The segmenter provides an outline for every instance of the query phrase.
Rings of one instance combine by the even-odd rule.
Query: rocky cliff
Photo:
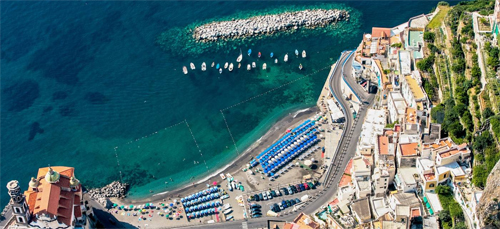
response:
[[[481,228],[500,228],[500,161],[498,161],[488,177],[485,189],[482,196],[476,209]]]

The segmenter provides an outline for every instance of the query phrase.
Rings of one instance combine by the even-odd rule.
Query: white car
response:
[[[279,208],[282,210],[284,210],[284,208],[282,204],[283,203],[278,203]]]
[[[281,196],[281,194],[279,190],[277,189],[276,188],[275,192],[277,196]]]
[[[266,193],[269,199],[272,199],[273,198],[271,192],[270,191],[266,191],[268,192]]]
[[[266,192],[263,192],[262,194],[264,198],[264,200],[268,200],[268,198]]]

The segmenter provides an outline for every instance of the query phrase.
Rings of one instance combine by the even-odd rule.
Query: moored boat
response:
[[[204,71],[206,70],[206,64],[204,61],[201,66],[201,70]]]
[[[299,69],[302,70],[303,68],[302,64],[299,64]]]
[[[265,62],[262,67],[263,70],[266,70],[267,68],[267,66]]]
[[[306,52],[304,49],[302,52],[302,58],[306,58]]]
[[[238,63],[238,68],[241,68],[241,63]]]
[[[276,57],[275,62],[276,65],[278,63],[278,59]]]
[[[226,214],[226,215],[231,213],[232,211],[232,209],[228,209],[226,210],[222,213]]]
[[[272,58],[273,58],[274,55],[272,51],[270,54],[271,59]]]
[[[299,52],[296,48],[295,53],[295,54],[298,58]]]
[[[184,74],[188,74],[188,71],[186,66],[183,66],[183,72]]]
[[[211,67],[213,68],[215,66],[215,62],[212,62]]]
[[[219,72],[221,75],[223,71],[222,68],[219,68]]]
[[[250,56],[252,51],[250,48],[248,51],[248,56]]]
[[[287,62],[288,60],[288,55],[287,53],[284,57],[284,62]]]
[[[231,220],[233,217],[232,215],[231,215],[227,217],[226,220],[227,221]]]
[[[226,62],[224,66],[224,69],[227,69],[228,67],[228,62]]]
[[[247,66],[247,70],[250,71],[251,69],[251,65],[249,63]]]
[[[254,62],[252,62],[252,68],[256,68],[256,63]]]
[[[234,66],[232,62],[229,66],[229,71],[232,71]]]
[[[258,58],[262,57],[261,56],[261,52],[258,52]]]
[[[218,63],[217,62],[216,69],[219,69],[220,68],[220,64]]]
[[[224,181],[226,178],[226,176],[222,173],[221,172],[220,176]]]
[[[237,58],[236,60],[239,64],[242,60],[242,53],[240,48],[240,54]]]
[[[191,61],[190,66],[191,70],[195,70],[195,66]]]

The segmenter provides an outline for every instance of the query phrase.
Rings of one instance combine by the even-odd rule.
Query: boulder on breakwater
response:
[[[119,182],[120,181],[115,181],[101,188],[97,188],[91,189],[88,191],[88,195],[93,199],[104,206],[106,206],[106,202],[107,198],[111,198],[113,197],[118,198],[122,198],[126,197],[126,192],[128,188],[128,184]]]
[[[319,9],[307,10],[270,15],[257,16],[246,19],[239,19],[235,20],[214,22],[202,25],[194,29],[193,38],[198,41],[205,42],[211,42],[228,39],[235,39],[263,35],[270,35],[276,32],[286,30],[295,30],[302,27],[308,28],[312,28],[324,26],[344,20],[348,20],[350,14],[345,10],[341,10],[333,9],[329,10]]]

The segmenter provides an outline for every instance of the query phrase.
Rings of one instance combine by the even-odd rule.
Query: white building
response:
[[[418,172],[416,168],[412,167],[407,167],[409,168],[399,168],[398,172],[395,177],[395,180],[396,188],[404,192],[415,192],[417,187],[417,182],[414,175],[418,175]]]
[[[386,112],[383,110],[368,109],[364,124],[363,124],[357,149],[358,151],[358,155],[366,155],[371,154],[374,150],[375,145],[377,140],[376,136],[381,135],[386,124]]]
[[[355,190],[357,198],[361,198],[372,195],[371,194],[371,184],[370,180],[371,172],[371,167],[369,161],[361,156],[359,156],[352,159],[352,168],[351,172]]]
[[[408,51],[402,50],[400,51],[399,52],[399,62],[401,75],[404,77],[404,76],[412,74],[411,73],[411,59],[410,52]]]
[[[390,175],[387,169],[381,169],[377,166],[374,170],[372,177],[372,181],[373,183],[372,188],[375,196],[380,197],[386,196],[385,195],[389,184],[390,179]]]
[[[402,95],[399,91],[390,91],[387,100],[387,105],[389,113],[389,123],[393,123],[397,121],[401,124],[405,115],[405,110],[407,106],[405,100]]]

